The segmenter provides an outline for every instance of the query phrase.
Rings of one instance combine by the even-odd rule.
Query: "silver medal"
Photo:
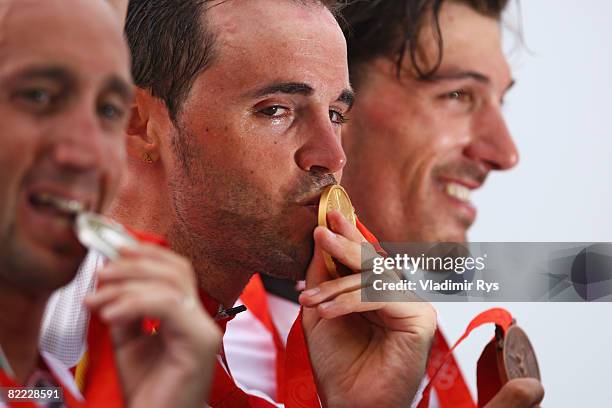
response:
[[[118,258],[118,248],[135,245],[137,241],[122,225],[110,219],[95,213],[87,212],[82,212],[77,215],[75,225],[75,232],[82,245],[89,249],[96,250],[109,259],[114,260]]]

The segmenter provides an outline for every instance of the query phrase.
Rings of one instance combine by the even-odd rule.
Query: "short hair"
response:
[[[397,74],[399,78],[402,63],[406,54],[410,56],[410,61],[419,78],[426,79],[434,75],[442,62],[443,52],[443,40],[441,32],[439,17],[440,10],[444,0],[355,0],[341,10],[340,17],[347,40],[349,67],[351,78],[354,84],[359,82],[361,68],[369,62],[380,56],[397,57]],[[420,33],[429,15],[432,20],[437,48],[437,58],[433,67],[427,69],[419,65],[417,57]],[[508,0],[447,0],[464,4],[481,14],[500,20],[502,12],[508,4]]]
[[[136,85],[151,92],[151,94],[164,102],[172,120],[176,121],[182,104],[197,76],[211,65],[216,55],[215,33],[210,30],[205,21],[206,4],[215,0],[129,0],[125,30],[132,57],[132,76]],[[311,3],[322,4],[335,14],[340,8],[340,3],[335,0],[293,0],[305,4]]]

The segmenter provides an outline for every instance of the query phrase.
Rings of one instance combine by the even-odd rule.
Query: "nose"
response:
[[[504,119],[499,105],[490,105],[481,111],[479,115],[474,118],[472,133],[474,136],[471,142],[466,148],[465,155],[476,161],[482,162],[492,169],[497,170],[507,170],[512,168],[517,165],[519,158],[518,150],[514,142]]]
[[[304,137],[302,146],[295,152],[295,160],[299,168],[307,172],[318,171],[331,174],[341,172],[346,163],[346,156],[342,146],[339,131],[331,122],[327,112],[326,114],[305,124],[302,131]]]
[[[104,154],[103,149],[105,136],[95,111],[90,107],[83,106],[79,107],[75,107],[70,114],[63,115],[57,119],[53,133],[52,140],[54,151],[54,158],[57,164],[61,166],[76,169],[90,169],[98,166],[104,161]]]

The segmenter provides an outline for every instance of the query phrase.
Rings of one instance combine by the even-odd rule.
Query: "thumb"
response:
[[[532,378],[522,378],[512,380],[505,384],[498,393],[484,408],[529,408],[538,407],[544,396],[544,390],[540,381]]]

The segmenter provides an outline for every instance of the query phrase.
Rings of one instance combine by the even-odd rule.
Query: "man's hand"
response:
[[[541,383],[538,380],[529,378],[513,379],[505,384],[499,392],[484,408],[537,408],[544,397],[544,390]]]
[[[221,339],[220,331],[202,306],[198,297],[195,275],[190,263],[185,259],[164,248],[149,244],[143,244],[133,248],[125,248],[120,251],[120,258],[110,263],[98,273],[100,289],[86,300],[87,306],[111,327],[118,365],[126,401],[129,407],[200,407],[205,403],[212,377],[214,363]],[[143,318],[158,319],[161,326],[155,335],[143,333],[141,325]]]
[[[365,240],[358,230],[346,221],[340,213],[334,211],[328,215],[328,223],[334,232],[322,227],[317,227],[314,232],[315,246],[314,255],[306,275],[306,291],[300,295],[300,303],[305,307],[303,313],[303,325],[318,388],[324,406],[377,407],[389,407],[410,406],[424,375],[432,340],[436,326],[436,311],[427,303],[418,301],[410,302],[361,302],[361,245]],[[322,251],[326,252],[356,273],[352,275],[332,280],[325,267]]]

